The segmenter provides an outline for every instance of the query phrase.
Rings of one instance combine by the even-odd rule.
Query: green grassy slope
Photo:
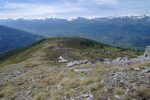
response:
[[[44,40],[45,42],[45,39],[43,39],[39,41],[34,43],[31,45],[27,47],[15,49],[5,53],[1,54],[0,55],[0,64],[12,63],[16,63],[24,60],[28,58],[32,52],[33,54],[34,50],[35,52],[37,48],[38,50],[40,46],[40,42],[41,44]]]
[[[22,48],[14,50],[11,51],[0,55],[0,63],[1,65],[6,64],[16,63],[19,62],[35,57],[40,57],[42,61],[57,61],[58,57],[61,56],[69,60],[80,59],[87,59],[106,58],[113,58],[123,56],[134,57],[143,53],[142,51],[138,51],[129,49],[125,49],[114,47],[107,45],[99,43],[95,41],[81,38],[74,37],[72,38],[49,38],[41,40],[25,48]],[[40,54],[45,53],[42,55]],[[37,53],[39,54],[36,54]]]

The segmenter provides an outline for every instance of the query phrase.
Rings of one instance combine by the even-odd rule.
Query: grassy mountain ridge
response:
[[[102,62],[94,61],[98,58],[104,58],[113,59],[117,57],[136,57],[143,54],[143,52],[135,50],[118,48],[100,43],[91,40],[75,37],[70,38],[47,38],[39,41],[25,48],[18,49],[11,52],[5,53],[0,56],[0,99],[8,100],[15,99],[21,100],[25,98],[29,98],[31,100],[69,100],[70,98],[84,100],[88,99],[95,100],[105,100],[109,99],[114,100],[125,100],[140,99],[149,100],[150,96],[149,81],[148,82],[149,74],[149,69],[150,61],[146,62],[130,63],[125,66],[119,64],[117,65],[108,65]],[[72,66],[67,66],[70,62],[77,60],[84,60],[93,61],[93,63],[79,64]],[[59,62],[58,58],[61,56],[69,62]]]
[[[60,56],[62,56],[69,60],[82,59],[87,59],[106,58],[114,58],[118,56],[127,56],[132,57],[142,53],[139,51],[129,49],[125,49],[114,47],[100,43],[95,41],[82,38],[74,37],[72,38],[49,38],[41,40],[27,47],[14,50],[0,55],[0,63],[5,64],[15,63],[27,60],[33,58],[40,58],[40,60],[45,61],[57,61]]]

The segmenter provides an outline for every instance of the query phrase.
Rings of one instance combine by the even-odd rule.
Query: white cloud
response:
[[[118,4],[119,1],[117,0],[93,0],[99,4],[107,4],[114,5]]]
[[[87,3],[91,3],[101,5],[115,5],[119,3],[119,1],[117,0],[78,0],[81,2]]]
[[[25,3],[8,3],[4,5],[5,10],[6,8],[5,12],[0,12],[0,17],[26,17],[26,18],[31,17],[39,17],[44,16],[42,17],[49,16],[54,16],[56,14],[67,13],[78,12],[83,11],[84,8],[75,4],[63,3],[65,4],[41,4]]]
[[[5,0],[9,2],[0,2],[0,18],[37,18],[50,17],[69,18],[72,16],[77,17],[81,16],[85,17],[92,16],[100,17],[107,16],[116,16],[132,14],[148,14],[150,13],[149,8],[150,5],[149,0],[145,0],[143,3],[141,0],[49,0],[50,1],[46,0],[48,2],[45,2],[45,0],[42,1],[38,0],[30,0],[26,0],[31,2],[24,2],[24,3],[20,1],[21,2],[16,2],[12,0]],[[39,2],[34,2],[36,1],[41,1]],[[15,0],[18,1],[20,0]],[[142,7],[141,5],[142,3]]]

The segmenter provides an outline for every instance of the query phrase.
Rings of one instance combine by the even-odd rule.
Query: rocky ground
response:
[[[137,64],[133,64],[126,66],[112,66],[104,65],[98,62],[94,64],[80,64],[71,66],[67,66],[66,62],[58,65],[54,65],[47,63],[34,64],[30,62],[30,66],[25,64],[28,62],[22,62],[22,63],[6,66],[5,69],[2,69],[0,75],[0,98],[4,100],[50,100],[105,100],[150,100],[150,67],[147,65],[150,65],[150,62],[146,62]]]
[[[37,43],[29,47],[24,49],[24,51],[20,51],[13,54],[2,56],[0,63],[0,99],[3,100],[150,100],[150,61],[144,62],[129,63],[124,65],[118,65],[108,64],[103,62],[104,58],[110,58],[112,59],[120,56],[121,55],[124,57],[135,57],[140,52],[132,50],[126,50],[118,48],[111,47],[106,45],[100,44],[84,39],[77,38],[69,39],[65,39],[63,38],[59,39],[47,39]]]
[[[107,98],[112,99],[125,100],[129,99],[130,100],[149,100],[150,98],[150,68],[146,67],[142,68],[138,68],[131,71],[124,69],[120,71],[114,72],[112,72],[108,74],[104,75],[102,82],[104,83],[104,92],[108,95]]]

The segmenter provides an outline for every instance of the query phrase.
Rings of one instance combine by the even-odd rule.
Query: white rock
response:
[[[143,75],[145,73],[150,73],[150,68],[142,70]]]
[[[80,61],[75,61],[67,63],[67,67],[71,67],[75,65],[85,64],[88,63],[88,60],[78,60]]]
[[[90,72],[94,69],[74,69],[74,72]]]
[[[68,62],[68,60],[64,59],[61,55],[58,59],[58,62]]]
[[[115,98],[120,100],[121,99],[119,95],[114,95],[114,99]]]
[[[140,71],[140,68],[134,68],[135,71]]]

